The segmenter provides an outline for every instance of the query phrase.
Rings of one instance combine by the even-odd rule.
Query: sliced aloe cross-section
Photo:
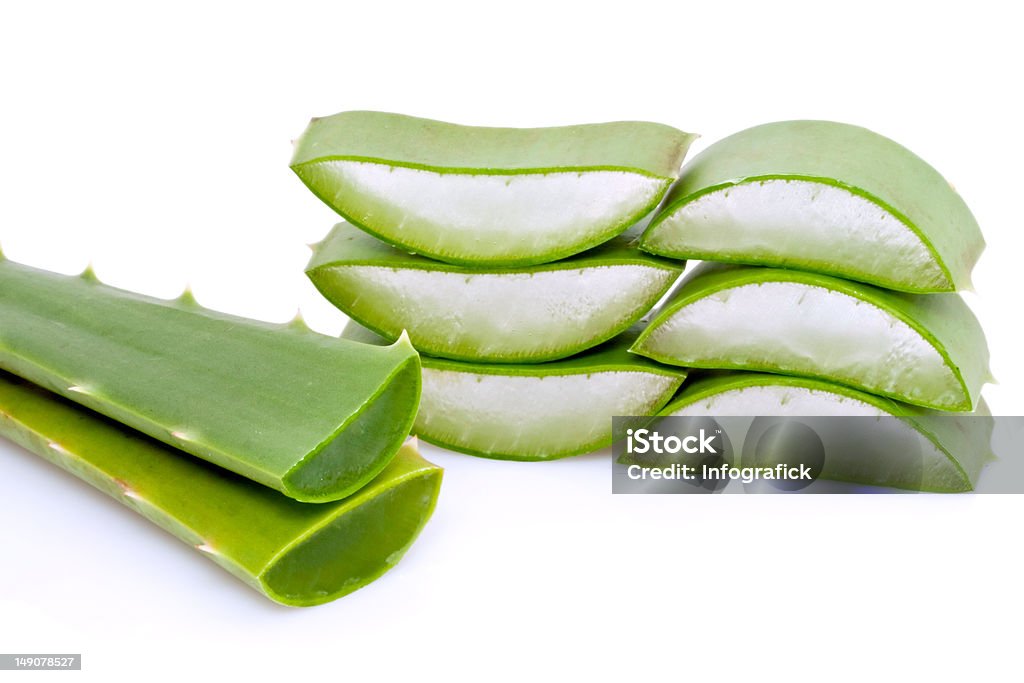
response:
[[[575,254],[623,232],[656,207],[676,176],[693,136],[660,123],[624,122],[529,129],[472,127],[390,113],[355,111],[314,119],[296,144],[291,167],[313,193],[353,224],[393,244],[446,262],[465,264],[520,265],[547,262]]]
[[[423,357],[423,393],[414,428],[416,434],[430,443],[473,455],[507,460],[547,460],[587,453],[613,442],[612,416],[654,415],[670,398],[685,379],[685,370],[660,365],[628,353],[629,345],[636,339],[636,331],[630,331],[595,349],[569,359],[542,364],[500,365]],[[342,333],[345,338],[371,343],[385,343],[380,337],[351,321]]]
[[[417,536],[433,510],[441,482],[441,469],[421,459],[412,440],[400,448],[386,468],[358,492],[342,500],[322,504],[300,503],[277,492],[190,456],[6,373],[0,371],[0,434],[77,476],[199,550],[204,555],[273,600],[293,606],[315,605],[335,599],[366,585],[395,565]]]
[[[304,501],[334,500],[351,494],[381,471],[400,446],[413,422],[420,389],[419,356],[405,337],[388,348],[372,348],[315,333],[304,326],[261,323],[203,309],[189,295],[175,301],[155,299],[104,285],[92,277],[68,277],[0,260],[0,367],[187,452]]]
[[[892,140],[857,126],[825,121],[785,121],[751,128],[716,142],[688,163],[644,237],[641,248],[666,256],[797,268],[822,272],[908,292],[947,292],[969,287],[971,270],[984,247],[984,239],[967,205],[945,179],[926,162]]]
[[[982,400],[975,414],[949,414],[909,405],[833,383],[811,378],[757,373],[730,372],[698,375],[660,412],[665,416],[727,418],[731,416],[763,418],[780,417],[808,418],[823,417],[828,419],[809,423],[817,427],[827,452],[820,478],[873,485],[939,492],[955,492],[972,490],[985,464],[991,460],[992,419]],[[755,420],[746,436],[746,441],[753,441],[766,432]],[[843,424],[831,418],[852,418]],[[746,455],[753,451],[747,444],[743,450]]]
[[[322,294],[350,317],[392,341],[406,329],[415,347],[424,353],[455,359],[495,362],[537,362],[565,357],[596,345],[629,328],[653,306],[678,277],[684,264],[641,253],[634,245],[630,232],[573,258],[549,264],[511,269],[473,269],[447,264],[402,252],[342,222],[316,247],[306,273]]]
[[[897,293],[820,274],[790,270],[703,263],[688,276],[637,341],[632,351],[660,361],[689,367],[743,369],[819,377],[932,409],[971,411],[989,374],[987,345],[980,324],[962,299],[956,294],[913,295]]]

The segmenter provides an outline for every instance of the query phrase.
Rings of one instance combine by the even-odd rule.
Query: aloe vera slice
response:
[[[926,162],[895,142],[861,127],[825,121],[786,121],[759,126],[732,135],[710,146],[686,166],[642,240],[642,248],[666,256],[797,268],[822,272],[908,292],[947,292],[970,287],[970,272],[985,246],[981,232],[968,207],[946,180]]]
[[[529,461],[548,460],[586,453],[608,445],[618,436],[612,433],[612,417],[619,415],[654,415],[672,396],[685,379],[686,371],[657,364],[628,353],[629,345],[635,340],[637,331],[632,330],[595,349],[569,359],[547,363],[514,365],[465,362],[423,356],[423,393],[413,432],[425,441],[449,449],[486,458]],[[342,337],[371,344],[386,343],[382,338],[354,322],[347,323]]]
[[[989,380],[987,343],[979,323],[962,299],[956,294],[912,295],[893,292],[824,275],[799,271],[704,263],[689,275],[634,345],[633,351],[659,361],[688,367],[742,369],[820,377],[913,404],[943,410],[972,411],[984,383]]]
[[[382,350],[314,333],[303,325],[278,325],[261,323],[203,309],[188,295],[176,301],[164,301],[109,287],[90,277],[68,277],[0,260],[0,367],[176,447],[301,500],[317,502],[346,497],[377,475],[396,452],[413,424],[420,388],[418,355],[406,338]]]
[[[983,468],[992,458],[991,448],[992,420],[982,400],[975,415],[952,415],[897,402],[840,385],[812,378],[741,372],[709,373],[688,383],[672,402],[662,410],[661,415],[696,417],[756,416],[761,417],[812,417],[899,418],[888,422],[872,422],[870,432],[846,449],[840,444],[830,444],[829,455],[820,477],[832,480],[937,492],[959,492],[973,489]],[[912,447],[900,448],[896,444],[905,444]]]
[[[421,458],[412,440],[401,447],[385,469],[356,493],[340,501],[320,504],[300,503],[249,480],[203,462],[6,373],[0,371],[0,434],[68,471],[162,527],[274,601],[295,606],[315,605],[333,600],[366,585],[395,565],[417,536],[434,509],[443,471]]]
[[[394,245],[453,264],[526,265],[556,260],[595,246],[626,230],[656,207],[674,178],[694,136],[658,123],[622,122],[530,129],[470,127],[390,113],[354,111],[313,119],[295,147],[291,168],[316,196],[358,227]]]
[[[581,255],[555,263],[514,269],[473,269],[446,264],[404,253],[342,222],[315,249],[306,273],[324,296],[352,318],[391,341],[407,330],[414,346],[422,352],[447,358],[495,362],[534,362],[562,358],[594,346],[629,328],[656,303],[683,271],[681,263],[644,254],[634,247],[634,237],[627,233]]]

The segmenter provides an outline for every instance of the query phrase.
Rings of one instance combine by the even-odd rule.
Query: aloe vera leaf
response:
[[[271,599],[287,605],[304,606],[326,603],[370,583],[396,564],[430,518],[439,490],[443,470],[421,458],[413,440],[404,444],[383,471],[351,497],[323,504],[299,503],[255,482],[206,463],[0,370],[0,434],[61,467],[162,527]]]
[[[715,143],[687,164],[642,240],[642,248],[665,256],[786,267],[817,271],[909,292],[947,292],[970,287],[970,273],[985,245],[978,224],[963,200],[936,170],[898,143],[863,128],[828,121],[786,121],[749,128]]]
[[[423,353],[455,359],[499,363],[543,361],[566,357],[604,342],[630,327],[662,297],[681,273],[684,264],[644,254],[635,248],[633,234],[621,235],[603,245],[558,263],[512,269],[473,269],[446,264],[400,251],[341,222],[315,249],[306,273],[320,292],[347,315],[391,341],[407,331],[414,346]]]
[[[687,375],[683,369],[660,365],[627,352],[639,331],[634,329],[588,352],[563,360],[539,364],[492,364],[459,361],[423,356],[423,394],[413,431],[425,441],[449,449],[486,458],[528,461],[548,460],[583,454],[606,446],[620,436],[612,433],[612,416],[653,415],[672,397]],[[387,343],[381,337],[351,320],[341,334],[345,338],[371,344]]]
[[[377,475],[401,445],[413,422],[420,389],[418,354],[404,337],[389,348],[374,349],[315,333],[304,326],[261,323],[203,309],[188,295],[177,301],[160,300],[106,286],[93,278],[64,276],[0,260],[0,367],[185,451],[306,502],[319,502],[346,497]]]
[[[856,439],[846,448],[833,443],[821,478],[855,483],[938,492],[959,492],[973,489],[983,468],[993,457],[990,447],[993,421],[983,400],[973,414],[951,414],[910,405],[841,385],[813,378],[744,372],[700,373],[660,412],[661,416],[716,417],[740,416],[781,417],[810,417],[899,418],[887,424],[872,423],[863,439]],[[911,446],[902,449],[897,444]]]
[[[639,338],[632,351],[663,362],[698,368],[744,369],[819,377],[917,405],[942,410],[971,411],[985,382],[989,380],[987,343],[978,321],[957,294],[910,295],[819,274],[800,271],[703,263],[690,274]]]
[[[312,192],[349,222],[387,242],[450,263],[472,265],[530,265],[567,257],[603,242],[626,230],[656,207],[674,179],[694,136],[664,125],[645,122],[619,122],[533,129],[471,127],[389,113],[354,111],[313,119],[296,144],[291,167]]]

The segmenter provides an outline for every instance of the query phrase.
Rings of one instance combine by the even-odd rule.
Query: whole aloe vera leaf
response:
[[[786,267],[822,272],[908,292],[946,292],[970,287],[970,272],[985,246],[978,224],[961,197],[935,169],[898,143],[863,128],[829,121],[787,121],[758,126],[730,136],[708,147],[685,167],[642,240],[642,249],[665,256]]]
[[[388,348],[374,349],[315,333],[302,325],[278,325],[257,322],[203,309],[188,295],[177,301],[160,300],[106,286],[93,278],[64,276],[0,260],[0,367],[174,446],[303,501],[320,502],[346,497],[377,475],[398,449],[413,423],[420,389],[419,356],[404,337]]]
[[[423,394],[413,431],[425,441],[449,449],[486,458],[528,461],[549,460],[582,454],[607,446],[622,435],[612,434],[612,417],[618,415],[653,415],[672,397],[687,375],[683,369],[660,365],[627,352],[638,331],[634,329],[592,350],[565,360],[536,364],[492,364],[459,361],[423,356]],[[345,338],[372,344],[386,343],[382,338],[351,320],[341,334]]]
[[[978,321],[958,294],[913,295],[894,292],[820,274],[800,271],[703,263],[689,275],[641,335],[632,350],[659,361],[688,367],[754,370],[819,377],[917,405],[942,410],[971,411],[989,374],[987,343]]]
[[[507,266],[543,263],[566,257],[603,242],[626,230],[656,207],[676,176],[693,136],[659,123],[623,122],[529,129],[472,127],[390,113],[354,111],[313,119],[295,146],[291,168],[316,196],[358,227],[394,245],[453,264]]]
[[[420,457],[413,440],[403,445],[384,470],[352,496],[322,505],[298,502],[254,482],[185,454],[0,370],[0,434],[79,477],[184,541],[271,599],[287,605],[304,606],[326,603],[370,583],[396,564],[415,539],[434,509],[443,471]]]
[[[625,234],[587,252],[557,263],[511,269],[473,269],[446,264],[402,252],[342,222],[316,247],[306,273],[321,293],[350,317],[392,341],[407,331],[414,346],[424,353],[455,359],[500,362],[537,362],[565,357],[602,343],[630,327],[656,303],[682,272],[683,264],[644,254],[635,248],[632,237]]]
[[[855,483],[938,492],[959,492],[973,489],[984,466],[992,460],[991,443],[993,421],[982,399],[975,413],[950,414],[910,405],[814,378],[743,372],[697,373],[661,412],[662,416],[714,417],[744,416],[755,417],[822,417],[847,416],[859,419],[894,417],[925,439],[917,448],[892,447],[899,443],[914,445],[905,441],[912,434],[884,433],[878,425],[864,431],[878,431],[881,443],[871,441],[872,433],[851,446],[849,455],[844,457],[843,449],[832,449],[821,478]]]

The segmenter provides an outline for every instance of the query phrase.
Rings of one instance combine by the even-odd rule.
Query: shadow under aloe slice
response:
[[[785,267],[821,272],[907,292],[947,292],[970,287],[970,272],[985,246],[981,232],[968,207],[946,180],[926,162],[892,140],[856,126],[826,121],[784,121],[750,128],[716,142],[686,165],[643,238],[640,247],[653,253],[682,258]]]
[[[664,125],[646,122],[619,122],[533,129],[472,127],[384,112],[352,111],[312,120],[296,145],[291,167],[312,192],[351,223],[392,244],[448,263],[502,266],[537,264],[567,257],[608,240],[651,212],[667,191],[694,136]]]
[[[657,364],[627,352],[637,333],[632,330],[592,350],[567,359],[547,363],[514,365],[456,361],[423,356],[423,394],[413,431],[426,442],[461,452],[488,458],[529,461],[548,460],[586,453],[607,446],[620,436],[612,433],[612,416],[652,416],[669,400],[687,376],[684,370]],[[355,322],[348,323],[342,337],[368,343],[385,343],[381,338]]]
[[[818,427],[818,436],[823,438],[827,454],[820,478],[862,484],[936,492],[972,491],[984,466],[993,458],[991,447],[993,421],[983,400],[975,413],[946,413],[910,405],[814,378],[743,372],[698,373],[661,412],[660,416],[731,418],[827,418],[809,423]],[[755,421],[744,439],[755,442],[763,431]],[[850,419],[841,423],[835,418]]]
[[[383,469],[405,439],[415,416],[420,389],[419,356],[405,337],[387,348],[373,348],[318,334],[299,324],[277,325],[249,320],[203,309],[188,295],[174,302],[156,299],[104,285],[91,276],[66,277],[0,259],[0,367],[184,451],[306,502],[320,502],[343,498],[363,486]]]
[[[413,442],[405,443],[382,472],[353,495],[338,501],[316,504],[298,502],[254,482],[194,458],[0,370],[0,434],[79,477],[192,546],[272,600],[291,606],[317,605],[341,597],[373,581],[396,564],[415,539],[434,509],[443,471],[420,457]]]
[[[632,351],[656,360],[686,367],[753,370],[818,377],[925,407],[953,411],[972,411],[989,376],[987,344],[979,323],[962,299],[956,294],[911,295],[883,290],[867,285],[809,272],[703,263],[688,275],[633,346]]]
[[[415,348],[424,353],[453,359],[497,363],[537,362],[567,357],[610,339],[640,319],[676,281],[685,264],[644,254],[635,248],[632,231],[584,253],[556,263],[510,269],[473,269],[441,263],[403,252],[365,234],[342,222],[316,247],[306,272],[321,293],[350,317],[391,341],[406,330]]]

